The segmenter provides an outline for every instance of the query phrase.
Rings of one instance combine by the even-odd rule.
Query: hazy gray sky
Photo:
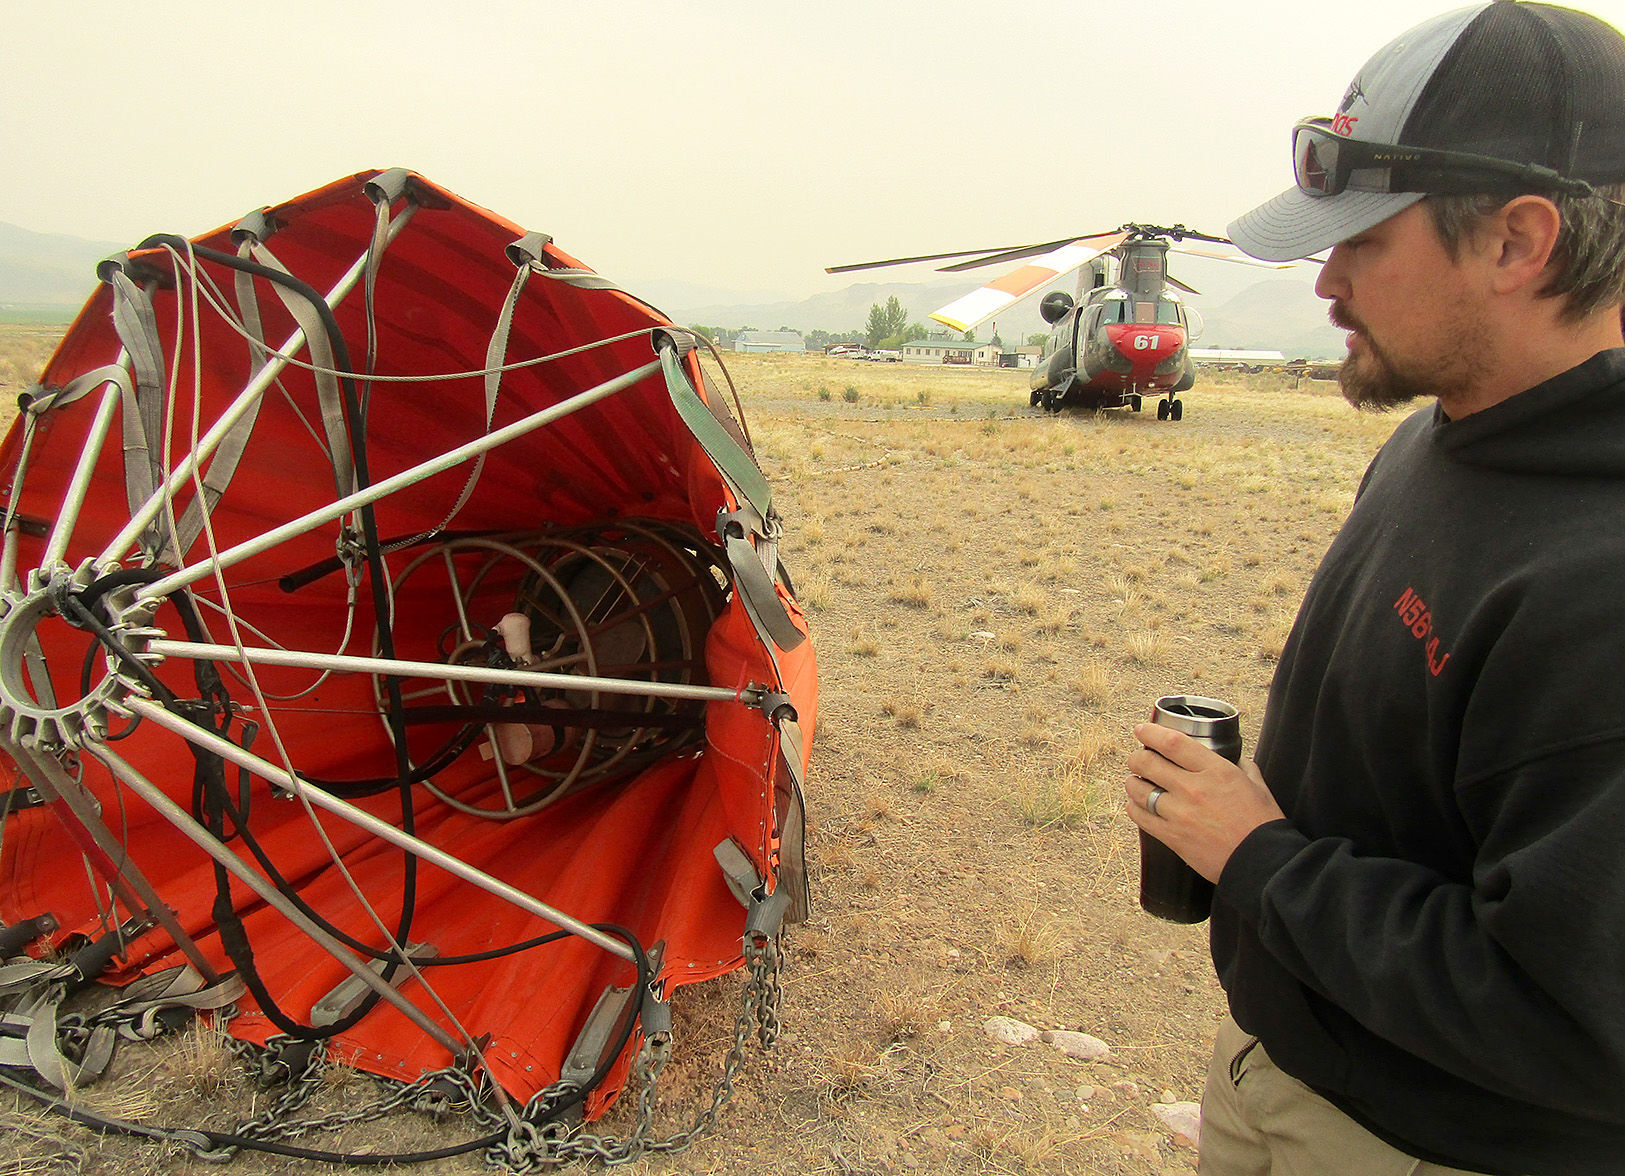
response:
[[[1288,130],[1298,116],[1331,111],[1358,66],[1381,45],[1420,19],[1453,6],[1399,0],[1069,0],[717,2],[288,1],[247,5],[219,0],[10,0],[0,57],[0,219],[31,229],[130,243],[157,230],[193,235],[362,169],[404,165],[532,230],[546,231],[587,264],[628,285],[656,278],[730,289],[805,294],[850,283],[821,274],[824,265],[906,253],[1022,243],[1108,228],[1131,218],[1212,230],[1289,184]],[[1580,5],[1625,27],[1625,0]]]

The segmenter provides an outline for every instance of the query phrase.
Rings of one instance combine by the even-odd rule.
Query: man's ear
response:
[[[1552,257],[1561,225],[1561,215],[1552,200],[1536,195],[1522,195],[1510,201],[1484,225],[1481,242],[1488,252],[1486,259],[1494,266],[1490,283],[1497,293],[1513,293],[1539,282]]]

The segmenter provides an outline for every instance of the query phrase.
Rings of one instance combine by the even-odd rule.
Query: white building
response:
[[[736,353],[751,352],[805,352],[805,343],[803,337],[798,331],[769,331],[751,330],[740,332],[735,340],[734,349]]]
[[[901,349],[904,362],[923,363],[964,363],[991,366],[999,365],[1001,349],[990,343],[980,343],[949,339],[923,339],[905,343]]]

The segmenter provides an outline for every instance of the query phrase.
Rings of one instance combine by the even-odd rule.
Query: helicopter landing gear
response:
[[[1039,407],[1040,403],[1041,395],[1040,391],[1035,389],[1030,392],[1030,406],[1035,408]]]
[[[1045,412],[1053,414],[1060,411],[1060,399],[1053,388],[1044,388],[1040,394],[1041,406]]]
[[[1132,394],[1128,400],[1128,405],[1133,413],[1139,413],[1142,409],[1142,397],[1137,394]]]
[[[1169,400],[1159,400],[1157,407],[1157,419],[1160,421],[1167,421],[1169,414]]]
[[[1176,422],[1182,420],[1183,410],[1183,402],[1176,398],[1170,397],[1159,402],[1157,408],[1157,416],[1159,421],[1167,420]]]

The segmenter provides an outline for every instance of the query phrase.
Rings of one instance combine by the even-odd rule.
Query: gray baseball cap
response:
[[[1625,36],[1590,14],[1545,4],[1492,0],[1431,18],[1387,44],[1362,67],[1331,118],[1307,120],[1294,129],[1295,186],[1231,223],[1227,235],[1245,252],[1268,261],[1306,258],[1366,230],[1435,192],[1590,191],[1589,184],[1625,182]]]

